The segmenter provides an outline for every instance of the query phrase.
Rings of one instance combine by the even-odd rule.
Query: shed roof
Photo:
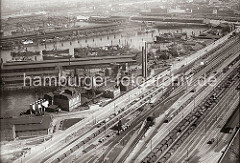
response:
[[[50,124],[52,120],[50,116],[48,115],[44,115],[46,116],[24,117],[12,118],[4,119],[0,119],[1,125],[1,131],[12,128],[13,126],[14,124],[15,126],[16,131],[22,131],[33,130],[37,130],[48,129]]]
[[[22,131],[34,131],[43,130],[47,130],[50,126],[51,121],[52,121],[50,116],[42,116],[42,123],[37,124],[23,125],[15,125],[15,129],[17,132]]]

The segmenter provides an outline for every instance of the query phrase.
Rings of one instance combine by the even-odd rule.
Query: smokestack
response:
[[[147,65],[147,42],[145,42],[145,77],[146,79],[148,75],[147,70],[148,70]]]
[[[142,48],[142,76],[145,77],[145,52],[143,51],[145,51],[143,46]]]
[[[147,44],[145,41],[145,47],[146,48],[142,47],[142,76],[145,78],[147,78]]]

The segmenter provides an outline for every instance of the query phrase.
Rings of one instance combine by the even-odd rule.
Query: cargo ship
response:
[[[69,53],[69,49],[59,50],[54,49],[52,50],[43,50],[42,52],[43,56],[43,60],[47,60],[62,59],[68,59],[72,57]]]

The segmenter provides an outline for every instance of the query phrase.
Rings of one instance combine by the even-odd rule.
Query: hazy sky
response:
[[[70,3],[79,2],[77,3],[81,2],[84,3],[88,2],[86,3],[98,2],[111,1],[109,0],[1,0],[1,5],[3,8],[6,7],[19,7],[19,5],[22,6],[27,6],[31,7],[32,5],[34,8],[35,4],[36,6],[41,5],[47,5],[49,4],[54,5]]]
[[[10,4],[27,4],[25,3],[34,4],[49,3],[57,3],[61,4],[59,3],[74,2],[89,2],[96,1],[94,2],[101,1],[106,1],[104,0],[1,0],[1,1],[3,5]]]
[[[117,1],[124,2],[135,1],[133,0],[0,0],[2,4],[1,5],[1,12],[4,14],[13,14],[11,13],[22,11],[20,10],[26,11],[33,8],[36,9],[42,9],[44,10],[48,8],[49,7],[59,6],[63,6],[72,3],[72,4],[77,3],[84,3],[82,4],[89,3],[87,4],[95,2],[96,3],[100,2],[102,3],[106,2],[108,4],[112,2],[113,3]],[[152,0],[143,0],[146,1],[154,1]],[[142,0],[134,0],[137,1],[144,1]],[[157,1],[159,1],[158,0],[154,0]],[[162,0],[159,0],[160,1]]]
[[[16,10],[20,10],[23,9],[23,10],[40,7],[41,8],[46,8],[52,6],[59,6],[64,5],[68,3],[80,2],[84,3],[89,2],[87,3],[91,3],[93,0],[0,0],[1,2],[1,12],[6,12],[10,10],[13,11],[16,9]],[[95,2],[100,1],[100,0],[94,0]],[[101,0],[103,1],[105,1],[106,0]]]

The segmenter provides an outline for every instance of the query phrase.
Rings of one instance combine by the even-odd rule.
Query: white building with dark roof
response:
[[[75,89],[73,88],[67,88],[54,95],[54,105],[55,105],[59,106],[62,110],[67,111],[71,111],[76,108],[80,106],[81,104],[81,93]]]

